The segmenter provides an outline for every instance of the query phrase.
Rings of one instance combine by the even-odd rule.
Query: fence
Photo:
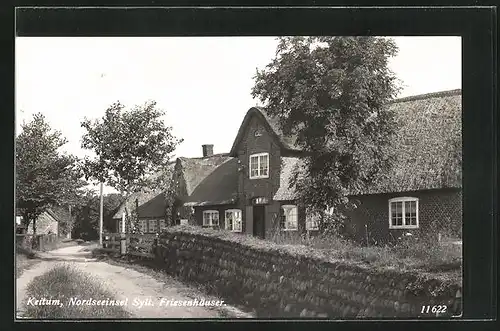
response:
[[[103,251],[112,252],[119,254],[125,254],[134,256],[150,258],[155,258],[152,250],[153,244],[157,237],[156,234],[125,234],[123,238],[121,233],[109,233],[103,235]],[[124,252],[122,252],[121,245],[122,240],[126,241],[125,242]]]
[[[35,235],[31,234],[16,234],[16,245],[23,248],[27,249],[31,249],[35,250],[44,251],[52,249],[56,247],[58,238],[57,234],[39,234]]]

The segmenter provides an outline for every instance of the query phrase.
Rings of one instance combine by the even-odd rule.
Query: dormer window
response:
[[[250,155],[249,166],[249,174],[250,179],[265,178],[269,178],[269,153],[259,153]]]

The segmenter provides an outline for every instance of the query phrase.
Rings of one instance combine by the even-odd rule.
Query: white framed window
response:
[[[158,221],[156,220],[149,220],[149,227],[148,232],[151,233],[156,233],[158,230]]]
[[[219,224],[219,212],[215,210],[205,210],[207,211],[203,211],[203,226],[218,226]]]
[[[397,197],[389,200],[389,229],[407,229],[418,228],[419,224],[419,202],[418,198],[410,197]]]
[[[141,233],[147,233],[148,229],[147,228],[147,220],[140,220],[139,223],[139,225]]]
[[[234,232],[241,232],[242,230],[242,213],[240,209],[230,209],[225,211],[225,229]]]
[[[269,153],[259,153],[250,155],[249,166],[249,175],[250,179],[265,178],[269,178]]]
[[[296,205],[283,205],[282,207],[283,211],[282,222],[281,226],[282,230],[289,231],[294,231],[298,230],[298,209]]]

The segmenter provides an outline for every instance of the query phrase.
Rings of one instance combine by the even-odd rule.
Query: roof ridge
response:
[[[448,90],[436,92],[427,93],[423,94],[409,96],[395,99],[388,103],[390,103],[390,104],[410,101],[414,101],[432,98],[439,97],[449,96],[453,95],[457,95],[462,93],[462,89],[455,89],[453,90]]]
[[[204,156],[196,157],[178,157],[179,159],[184,160],[193,160],[208,159],[214,157],[230,157],[229,154],[230,153],[216,153],[218,154],[213,154],[209,156],[203,157]]]

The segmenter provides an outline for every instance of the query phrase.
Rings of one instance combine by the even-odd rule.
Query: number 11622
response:
[[[437,314],[441,314],[446,312],[447,310],[447,306],[445,305],[432,305],[434,306],[428,305],[424,305],[423,307],[422,305],[421,313],[424,314],[430,314],[428,313]]]

